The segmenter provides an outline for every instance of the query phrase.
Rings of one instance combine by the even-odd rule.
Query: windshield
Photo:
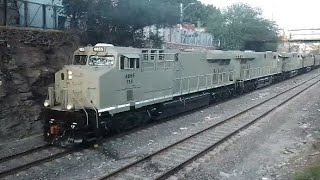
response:
[[[87,55],[76,55],[74,56],[74,60],[73,64],[76,65],[86,65],[87,61]]]
[[[89,61],[89,65],[94,66],[110,66],[114,65],[114,58],[115,60],[114,56],[102,56],[92,55],[91,57],[90,55]]]

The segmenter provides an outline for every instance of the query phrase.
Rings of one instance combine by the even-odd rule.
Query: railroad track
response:
[[[0,159],[0,163],[2,163],[16,158],[28,155],[42,150],[50,148],[50,146],[48,145],[45,145],[41,146],[28,150],[18,153],[5,157]]]
[[[320,81],[319,77],[320,75],[314,77],[297,85],[282,92],[270,98],[228,118],[205,129],[189,136],[179,141],[150,154],[142,158],[138,159],[115,170],[101,177],[100,179],[166,179],[180,170],[198,158],[213,150],[216,147],[232,137],[242,130],[245,129],[260,119],[266,116],[292,99],[313,86]]]
[[[44,145],[26,151],[5,157],[0,159],[0,178],[2,178],[6,177],[10,175],[16,174],[24,170],[49,162],[67,155],[70,154],[76,150],[68,149],[64,149],[53,147],[49,145]]]

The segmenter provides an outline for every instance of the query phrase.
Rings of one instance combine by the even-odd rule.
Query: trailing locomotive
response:
[[[316,56],[293,53],[281,54],[274,52],[227,51],[206,51],[150,49],[143,49],[107,46],[101,45],[82,47],[75,51],[72,64],[66,66],[55,74],[55,87],[48,87],[48,99],[44,102],[45,122],[44,130],[46,140],[52,144],[65,145],[93,142],[107,134],[120,128],[130,128],[138,124],[167,117],[216,102],[224,98],[259,88],[309,70],[318,62]]]

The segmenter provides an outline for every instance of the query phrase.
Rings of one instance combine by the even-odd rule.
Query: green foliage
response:
[[[220,10],[212,5],[206,5],[197,0],[162,0],[166,2],[171,2],[171,3],[180,5],[180,3],[182,3],[184,8],[186,7],[188,8],[184,10],[184,15],[183,19],[184,23],[189,23],[197,25],[199,20],[201,26],[205,28],[207,24],[209,19],[208,17],[212,14],[220,13]],[[190,3],[194,3],[188,7],[187,7]],[[180,8],[178,12],[180,16]]]
[[[66,0],[63,0],[64,10],[65,11],[61,12],[67,15],[71,18],[71,28],[75,28],[80,26],[79,23],[81,19],[85,18],[87,13],[87,9],[89,2],[88,0],[74,0],[70,1]]]
[[[64,14],[71,18],[71,29],[81,31],[86,43],[94,44],[98,42],[107,42],[116,45],[141,47],[148,43],[143,36],[142,29],[147,26],[155,25],[159,28],[168,26],[172,26],[180,23],[180,3],[183,3],[184,7],[188,6],[191,2],[193,4],[184,10],[184,22],[196,24],[200,21],[200,25],[204,27],[218,39],[221,41],[221,45],[223,49],[234,50],[253,50],[258,51],[275,50],[277,45],[277,27],[274,22],[262,18],[262,14],[261,9],[253,8],[245,4],[236,4],[229,7],[223,12],[211,5],[205,5],[197,0],[62,0],[65,7]],[[162,42],[161,37],[151,36],[149,40],[155,44],[151,45],[158,48]]]
[[[84,30],[88,43],[94,44],[98,42],[106,42],[124,46],[139,46],[142,38],[141,28],[152,25],[165,26],[175,25],[179,23],[179,5],[169,1],[153,0],[152,1],[146,0],[97,0],[93,1],[89,0],[63,0],[63,3],[66,8],[64,13],[71,18],[71,28]]]
[[[320,178],[320,166],[315,166],[317,167],[311,167],[307,169],[303,172],[296,175],[294,179],[297,180],[319,180]]]
[[[184,15],[184,21],[187,22],[198,25],[198,20],[200,23],[201,27],[206,27],[208,23],[209,19],[210,16],[214,15],[221,14],[220,10],[215,7],[211,5],[206,6],[200,3],[201,2],[197,2],[193,5],[188,7],[189,8],[185,10]]]
[[[150,43],[152,44],[152,48],[160,48],[158,49],[162,48],[162,44],[164,43],[161,36],[158,35],[160,34],[157,34],[151,33],[149,39]]]
[[[219,14],[212,14],[209,18],[207,27],[207,31],[212,33],[215,37],[221,40],[221,45],[223,49],[236,50],[253,50],[257,51],[276,50],[278,38],[277,37],[277,27],[275,23],[266,19],[262,18],[262,14],[261,9],[253,8],[245,4],[239,3],[241,4],[235,4],[227,8],[223,13]]]

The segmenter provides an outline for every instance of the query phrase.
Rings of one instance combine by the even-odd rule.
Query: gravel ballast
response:
[[[228,142],[219,153],[219,155],[208,158],[196,168],[186,168],[177,177],[188,179],[234,179],[238,180],[259,179],[292,179],[294,173],[302,169],[306,164],[309,158],[318,152],[313,148],[313,144],[320,141],[320,123],[319,119],[320,109],[320,101],[319,92],[320,84],[317,85],[295,98],[284,106],[274,112],[246,130],[240,133],[236,139]]]

